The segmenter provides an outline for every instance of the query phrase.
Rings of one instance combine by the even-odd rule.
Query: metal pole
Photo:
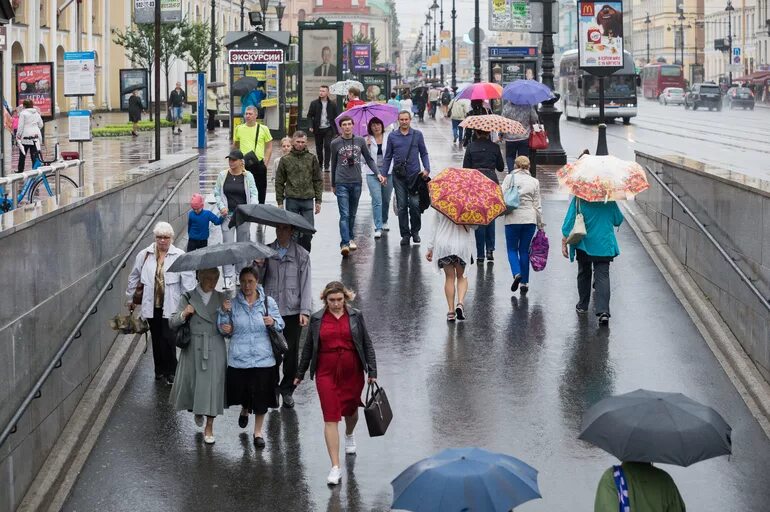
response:
[[[240,3],[240,31],[244,31],[244,1],[246,0],[241,0]]]
[[[645,20],[646,28],[646,50],[647,62],[649,65],[650,61],[650,25],[651,21],[649,17],[649,12],[648,12]]]
[[[437,20],[434,13],[433,18],[433,44],[432,48],[433,52],[436,52],[437,46],[436,44],[437,40],[437,29],[436,31],[437,24]]]
[[[80,11],[81,7],[81,2],[76,2],[76,10],[77,22],[76,26],[77,42],[77,50],[78,52],[82,51],[82,36],[81,31],[82,31]],[[82,162],[83,158],[84,145],[83,141],[78,141],[78,157]],[[81,96],[76,96],[76,109],[80,111],[82,98]],[[84,184],[83,173],[79,171],[79,185],[81,188]],[[57,189],[56,194],[58,197],[60,189],[58,183],[56,183]],[[82,164],[79,168],[82,169]]]
[[[210,68],[210,81],[216,81],[216,5],[216,0],[211,0],[211,18],[210,41],[210,51],[211,55]],[[241,30],[243,30],[243,15],[242,13],[241,22]]]
[[[443,42],[441,38],[441,33],[442,35],[444,29],[443,16],[443,0],[440,0],[440,21],[439,25],[440,29],[439,40],[439,44],[440,48],[443,47]],[[444,64],[440,60],[440,76],[441,86],[444,87],[444,78],[445,80],[444,71]],[[441,52],[439,49],[439,56],[441,59]]]
[[[3,130],[0,134],[0,177],[4,177],[6,175],[5,170],[5,134]],[[0,51],[0,108],[4,108],[3,103],[4,100],[3,95],[4,78],[3,73],[4,62],[3,60],[4,56],[4,52]],[[11,148],[14,143],[12,139],[11,144]]]
[[[160,160],[160,138],[161,134],[160,125],[160,49],[161,27],[160,23],[161,13],[161,8],[160,1],[156,0],[154,12],[154,60],[154,95],[155,127],[154,161]]]
[[[728,53],[728,87],[732,87],[732,51],[733,47],[732,34],[732,26],[731,22],[732,6],[730,1],[728,0],[728,46],[729,44]]]
[[[600,120],[598,142],[597,144],[596,155],[603,156],[608,155],[608,151],[606,135],[605,112],[605,92],[604,77],[599,77],[599,116]]]
[[[477,83],[481,81],[480,33],[479,0],[474,0],[474,77],[473,82]]]
[[[456,23],[456,17],[455,0],[452,0],[452,5],[451,16],[452,22],[451,51],[452,55],[451,72],[451,86],[453,95],[457,93],[456,70],[456,45],[455,41]]]
[[[554,165],[565,165],[567,160],[566,153],[561,145],[559,120],[562,112],[554,106],[559,94],[555,92],[555,99],[543,102],[539,112],[543,123],[548,133],[549,145],[547,149],[538,151],[535,159],[537,164]],[[552,29],[553,23],[553,0],[546,0],[543,5],[543,19],[544,27],[542,43],[542,83],[554,92],[554,63],[553,58],[554,52],[553,33]]]

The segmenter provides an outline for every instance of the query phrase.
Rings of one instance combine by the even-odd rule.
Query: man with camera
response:
[[[430,173],[430,164],[427,150],[422,132],[411,128],[412,113],[404,110],[400,112],[398,117],[399,129],[390,133],[387,147],[383,162],[383,169],[390,169],[393,162],[393,182],[397,202],[399,225],[401,237],[400,245],[405,246],[410,245],[410,238],[416,245],[421,242],[419,234],[421,227],[421,213],[418,194],[414,192],[410,186],[416,179],[427,180]],[[425,169],[421,170],[420,161]]]
[[[341,253],[343,257],[347,257],[350,251],[357,249],[354,239],[354,226],[362,185],[362,158],[376,174],[380,183],[384,184],[387,178],[381,175],[367,147],[365,139],[353,134],[354,121],[348,116],[342,116],[339,121],[341,136],[335,139],[331,144],[331,178],[332,190],[337,198],[340,217]]]
[[[244,154],[244,166],[254,177],[258,193],[258,201],[260,205],[265,203],[267,188],[267,170],[272,154],[272,136],[268,127],[257,122],[257,108],[251,104],[245,110],[244,114],[245,124],[240,124],[235,128],[233,136],[233,149],[238,149]]]

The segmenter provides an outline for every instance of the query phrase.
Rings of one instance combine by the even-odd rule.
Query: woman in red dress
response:
[[[326,307],[310,316],[310,335],[304,346],[294,385],[299,385],[309,367],[311,379],[315,378],[324,419],[324,435],[332,467],[327,479],[329,485],[340,484],[341,476],[339,451],[340,445],[338,423],[345,417],[345,453],[350,456],[356,453],[354,429],[358,420],[358,408],[362,406],[361,399],[366,371],[370,383],[375,382],[377,374],[375,351],[360,311],[347,305],[356,295],[341,283],[336,281],[328,284],[320,296]]]

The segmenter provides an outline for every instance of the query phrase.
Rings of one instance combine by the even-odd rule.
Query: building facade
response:
[[[733,0],[731,4],[734,10],[725,10],[726,2],[707,0],[706,16],[704,21],[706,30],[706,78],[715,81],[727,81],[731,72],[734,78],[753,74],[758,71],[770,70],[768,54],[770,23],[768,23],[768,0]],[[724,40],[725,44],[732,35],[732,53],[718,49],[717,45]]]

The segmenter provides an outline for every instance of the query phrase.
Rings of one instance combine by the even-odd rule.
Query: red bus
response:
[[[678,65],[657,63],[644,66],[641,71],[641,77],[643,92],[643,96],[646,98],[657,100],[662,91],[668,87],[674,87],[685,88],[685,81],[682,66]]]

